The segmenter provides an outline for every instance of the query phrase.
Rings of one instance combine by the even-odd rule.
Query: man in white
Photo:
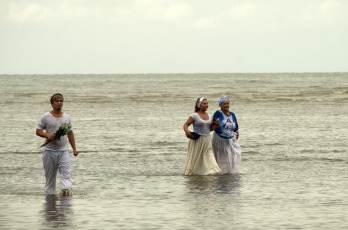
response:
[[[45,190],[44,188],[45,194],[56,194],[56,181],[57,171],[59,171],[62,193],[62,195],[70,195],[72,192],[72,180],[70,176],[71,165],[70,158],[70,154],[68,149],[67,138],[73,150],[73,154],[77,157],[78,153],[76,148],[74,135],[72,129],[70,116],[62,112],[63,103],[64,99],[62,94],[57,93],[52,96],[50,101],[52,106],[52,111],[45,113],[40,120],[35,134],[52,141],[44,147],[44,151],[42,156],[46,179]],[[55,140],[54,134],[64,122],[69,122],[69,131],[67,135],[61,137],[60,140]]]

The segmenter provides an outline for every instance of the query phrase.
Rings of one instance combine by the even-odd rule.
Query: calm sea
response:
[[[348,229],[348,73],[322,73],[266,74],[189,74],[105,75],[0,75],[0,131],[0,229],[238,229]],[[231,100],[231,109],[236,115],[239,123],[242,152],[241,172],[237,175],[213,176],[194,176],[186,177],[182,175],[186,158],[187,140],[182,129],[183,124],[193,111],[196,99],[204,95],[209,101],[208,113],[213,114],[218,108],[219,97],[228,96]],[[71,116],[77,145],[80,155],[72,158],[73,197],[44,196],[43,189],[45,180],[41,157],[42,153],[38,147],[45,141],[35,135],[36,126],[42,114],[50,110],[49,97],[58,91],[65,96],[64,111]]]

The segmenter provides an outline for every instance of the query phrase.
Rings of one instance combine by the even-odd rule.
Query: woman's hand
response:
[[[210,127],[210,131],[214,131],[216,128],[220,126],[220,120],[219,119],[215,119],[213,116],[212,121]]]
[[[213,118],[213,125],[221,126],[220,125],[220,120],[218,119]]]
[[[194,139],[194,137],[189,130],[185,130],[185,134],[187,138]]]
[[[239,138],[239,130],[236,130],[235,134],[237,139]]]

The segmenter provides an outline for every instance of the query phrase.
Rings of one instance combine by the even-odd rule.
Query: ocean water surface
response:
[[[261,74],[176,74],[102,75],[0,75],[0,129],[2,133],[0,144],[0,229],[348,229],[348,223],[348,73],[265,73]],[[231,100],[230,110],[236,114],[240,129],[240,144],[242,148],[242,160],[239,174],[215,176],[182,176],[186,158],[187,141],[182,126],[193,111],[196,98],[205,96],[209,103],[208,113],[213,114],[218,108],[219,97],[228,96]],[[35,135],[36,126],[42,114],[52,109],[49,102],[51,94],[61,92],[65,98],[63,110],[71,116],[79,155],[72,158],[73,196],[63,197],[59,195],[47,196],[43,193],[45,179],[42,163],[42,150],[38,148],[44,140]]]

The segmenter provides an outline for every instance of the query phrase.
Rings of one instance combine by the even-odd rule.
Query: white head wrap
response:
[[[201,97],[198,102],[197,104],[197,108],[200,108],[202,101],[206,98],[202,97]]]

